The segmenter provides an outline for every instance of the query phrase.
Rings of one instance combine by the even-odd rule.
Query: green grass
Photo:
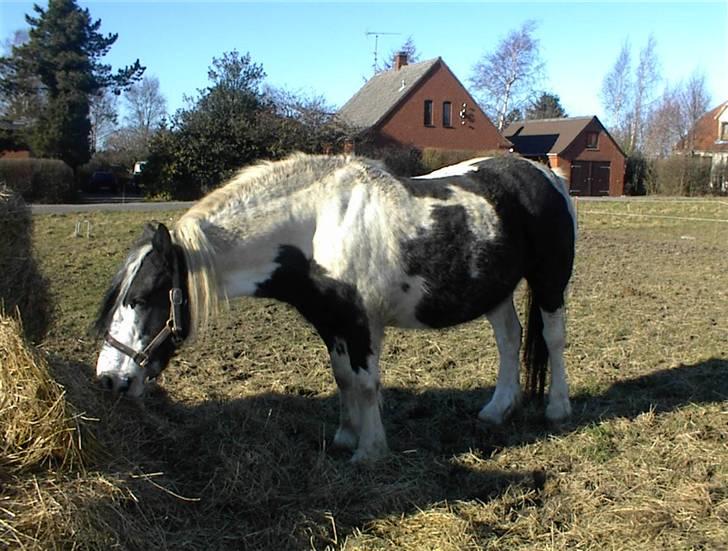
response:
[[[528,405],[501,428],[482,428],[474,419],[494,386],[497,357],[490,327],[482,320],[445,332],[389,330],[382,360],[385,393],[384,420],[393,454],[372,469],[352,467],[346,455],[328,450],[338,418],[338,404],[326,352],[313,331],[287,306],[267,301],[239,300],[215,323],[207,340],[184,350],[162,376],[159,387],[140,404],[114,400],[96,390],[92,371],[99,345],[85,333],[108,282],[149,215],[116,213],[35,217],[35,245],[58,306],[56,320],[44,345],[72,402],[82,409],[107,456],[81,472],[33,473],[0,489],[0,544],[31,548],[226,549],[639,549],[719,549],[728,541],[728,228],[728,206],[719,200],[673,201],[580,201],[576,271],[569,293],[567,364],[574,410],[572,418],[557,429],[545,426],[541,406]],[[92,223],[90,239],[71,237],[78,218]],[[50,505],[42,518],[30,515],[40,496]],[[170,222],[181,213],[170,212],[158,217]]]

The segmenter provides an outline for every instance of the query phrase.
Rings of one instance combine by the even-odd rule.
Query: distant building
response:
[[[30,158],[30,150],[24,145],[20,145],[17,137],[21,130],[25,129],[29,124],[24,121],[14,121],[7,119],[0,119],[0,159],[21,159]]]
[[[396,54],[392,69],[375,75],[337,112],[339,120],[356,130],[360,137],[365,137],[381,147],[392,145],[411,146],[421,149],[429,148],[451,150],[464,150],[481,151],[510,149],[510,143],[504,139],[473,98],[441,58],[434,59],[409,65],[406,54]]]
[[[525,157],[543,162],[553,169],[559,169],[570,182],[570,194],[584,196],[621,196],[624,192],[625,155],[596,116],[518,121],[511,123],[504,132],[504,136],[513,143],[514,150]]]
[[[711,159],[711,187],[724,192],[728,191],[728,100],[704,114],[697,122],[687,138],[682,140],[676,147],[677,152],[688,152],[696,156],[707,157]]]

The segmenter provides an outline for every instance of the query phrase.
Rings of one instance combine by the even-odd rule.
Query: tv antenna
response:
[[[373,54],[374,61],[372,67],[373,67],[373,71],[376,75],[378,68],[378,42],[379,36],[390,35],[399,35],[402,33],[394,32],[370,31],[366,31],[365,34],[368,37],[374,35],[375,39]]]

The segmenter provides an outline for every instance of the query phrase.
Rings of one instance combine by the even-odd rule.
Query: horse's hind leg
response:
[[[513,296],[511,295],[491,312],[487,313],[487,317],[493,328],[499,354],[499,368],[495,391],[489,403],[482,408],[478,416],[480,420],[494,424],[500,424],[509,416],[520,403],[521,395],[519,375],[519,353],[522,330],[513,302]]]
[[[550,381],[548,395],[548,401],[546,409],[546,416],[549,421],[556,422],[563,420],[570,415],[571,410],[564,358],[565,340],[565,328],[564,307],[562,306],[552,312],[541,309],[543,321],[543,335],[548,349],[550,368]]]

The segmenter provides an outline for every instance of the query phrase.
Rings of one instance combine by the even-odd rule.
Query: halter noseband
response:
[[[168,337],[177,348],[184,340],[182,321],[183,317],[182,310],[184,299],[180,281],[180,277],[178,265],[179,260],[174,264],[173,277],[173,286],[169,292],[170,311],[168,319],[163,327],[142,351],[137,351],[114,338],[107,330],[104,336],[104,341],[114,348],[128,356],[144,370],[147,366],[153,353]]]

